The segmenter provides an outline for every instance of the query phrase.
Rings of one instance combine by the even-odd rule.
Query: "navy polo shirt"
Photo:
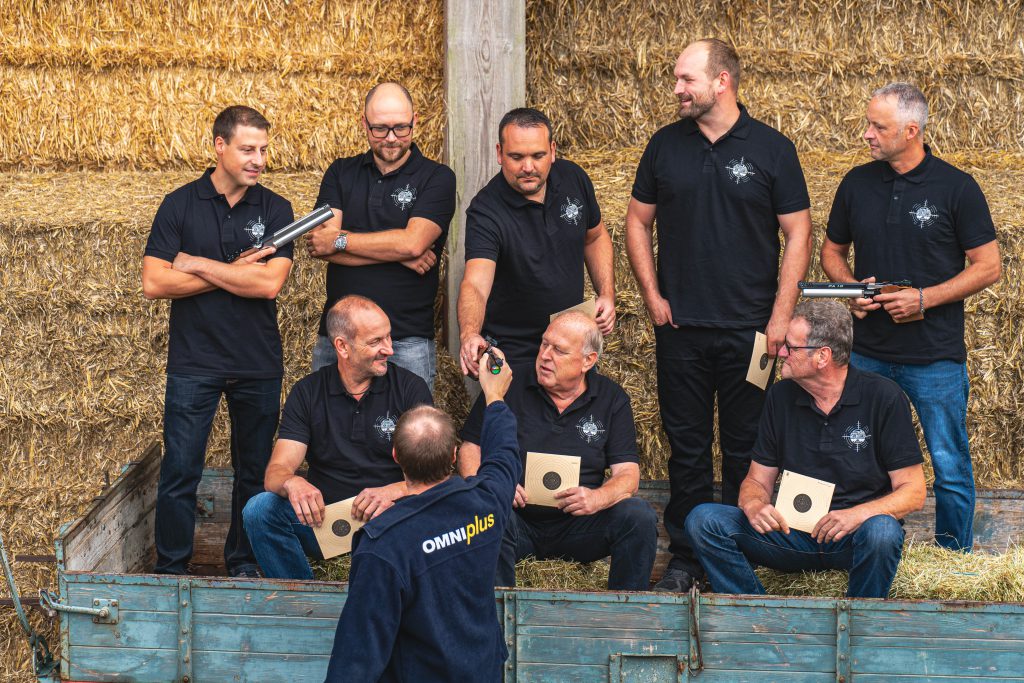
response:
[[[518,443],[525,475],[526,455],[531,451],[581,457],[580,486],[598,488],[605,482],[605,470],[618,463],[639,463],[635,425],[628,395],[616,382],[592,369],[586,374],[587,388],[561,415],[545,390],[538,384],[534,367],[523,367],[513,381],[504,399],[516,416],[518,423]],[[480,445],[485,403],[481,395],[474,405],[461,432],[461,439]],[[565,514],[555,508],[529,505],[522,512],[527,519],[551,519]]]
[[[592,183],[586,173],[576,164],[564,159],[556,159],[551,167],[543,204],[530,200],[513,189],[499,171],[474,198],[466,213],[465,260],[480,258],[496,261],[496,270],[486,309],[483,333],[494,337],[512,364],[533,363],[551,314],[582,303],[584,287],[584,242],[587,231],[598,226],[601,216]]]
[[[752,460],[764,466],[787,470],[833,483],[835,488],[830,509],[846,509],[889,494],[892,490],[889,472],[922,463],[923,459],[913,426],[908,399],[896,383],[878,375],[848,366],[847,379],[840,399],[827,416],[818,408],[812,396],[791,379],[776,382],[768,391],[752,453]]]
[[[748,115],[746,108],[740,105],[740,116],[734,126],[716,142],[709,141],[693,120],[683,119],[660,129],[651,139],[639,163],[631,195],[639,202],[656,205],[658,254],[657,273],[660,294],[670,302],[673,320],[678,325],[720,328],[763,328],[770,318],[777,290],[780,249],[778,216],[808,209],[810,202],[802,170],[793,143],[781,133]]]
[[[851,170],[839,184],[828,221],[827,236],[833,243],[855,245],[854,275],[857,280],[873,276],[879,281],[909,280],[914,287],[925,288],[949,280],[965,269],[965,251],[994,241],[995,230],[985,197],[972,176],[933,156],[926,145],[924,161],[904,175],[897,174],[886,161],[874,161]],[[854,351],[887,362],[925,364],[940,360],[966,361],[963,300],[927,309],[923,321],[896,324],[885,310],[871,311],[863,320],[854,318]]]
[[[413,143],[409,158],[402,167],[382,176],[370,151],[353,157],[335,160],[325,172],[316,204],[320,206],[326,203],[342,212],[343,230],[347,232],[374,232],[405,228],[411,218],[424,218],[437,224],[442,230],[432,250],[440,261],[450,222],[455,210],[456,178],[450,168],[426,158]],[[422,276],[397,261],[354,267],[330,263],[327,267],[327,296],[319,328],[319,335],[326,335],[326,313],[337,300],[349,294],[364,295],[376,302],[390,318],[393,339],[413,336],[434,339],[434,304],[439,282],[439,267],[434,267]]]
[[[282,377],[283,371],[281,343],[274,300],[241,297],[219,288],[208,292],[171,301],[167,372],[215,377],[256,379]],[[233,254],[259,244],[265,238],[294,220],[293,209],[288,201],[259,184],[248,188],[244,196],[232,207],[214,187],[210,178],[213,169],[208,169],[200,178],[166,195],[156,214],[144,254],[172,263],[179,252],[224,262]],[[293,244],[280,247],[270,258],[292,258]]]
[[[405,411],[422,404],[433,405],[432,397],[425,382],[413,373],[389,363],[387,374],[373,379],[367,392],[358,402],[345,391],[336,365],[326,366],[297,382],[288,396],[282,414],[278,437],[307,444],[306,461],[309,465],[307,480],[321,491],[327,505],[356,495],[365,488],[387,485],[403,479],[402,471],[392,457],[392,438],[398,419]]]

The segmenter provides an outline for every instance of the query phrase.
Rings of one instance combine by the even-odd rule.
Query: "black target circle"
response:
[[[561,484],[562,480],[561,476],[556,472],[551,471],[543,475],[542,482],[545,488],[552,491],[558,489]]]
[[[761,355],[759,363],[761,370],[765,370],[768,366],[769,362],[769,357],[767,353]]]
[[[332,526],[332,532],[338,537],[346,537],[351,531],[351,526],[349,522],[339,519],[334,522]]]
[[[812,500],[807,494],[798,494],[793,501],[793,506],[796,511],[800,513],[806,513],[812,508]]]

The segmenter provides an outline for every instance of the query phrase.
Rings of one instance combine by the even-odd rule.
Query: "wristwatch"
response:
[[[347,247],[347,233],[341,232],[334,242],[333,247],[338,251],[344,251]]]

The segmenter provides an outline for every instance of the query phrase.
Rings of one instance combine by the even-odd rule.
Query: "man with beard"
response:
[[[697,505],[712,500],[713,466],[712,460],[713,414],[717,394],[724,502],[735,505],[740,483],[746,473],[765,392],[745,380],[756,332],[765,331],[769,355],[774,356],[782,343],[810,257],[811,229],[808,194],[794,145],[779,132],[752,118],[737,100],[741,64],[732,46],[714,38],[691,43],[680,55],[674,68],[680,120],[659,130],[650,141],[639,164],[626,217],[626,249],[655,331],[660,412],[672,450],[668,464],[671,492],[664,519],[673,557],[656,590],[686,591],[703,572],[683,532],[686,515]],[[653,256],[653,225],[658,220],[658,263]],[[780,269],[780,226],[786,241]]]
[[[292,245],[266,249],[228,263],[231,255],[259,244],[262,238],[294,220],[290,203],[257,183],[267,161],[269,122],[258,112],[246,106],[231,106],[220,113],[213,123],[213,140],[218,164],[198,179],[167,195],[154,218],[142,265],[142,286],[146,299],[171,299],[163,434],[164,446],[155,516],[156,573],[186,575],[193,550],[197,488],[202,477],[207,441],[222,393],[226,399],[231,422],[231,462],[235,473],[232,491],[231,522],[225,545],[226,568],[232,576],[256,576],[255,558],[242,526],[241,510],[252,495],[258,493],[278,422],[283,365],[275,298],[291,270]]]
[[[935,473],[936,543],[951,550],[972,550],[975,492],[966,422],[969,390],[964,339],[964,299],[994,283],[999,278],[1001,261],[993,223],[983,192],[970,175],[933,156],[923,139],[929,108],[922,91],[908,83],[894,83],[875,91],[867,107],[867,128],[864,135],[874,161],[851,170],[839,185],[828,221],[827,236],[821,251],[821,266],[832,280],[910,281],[914,287],[868,299],[851,300],[856,338],[851,365],[892,378],[907,392],[918,413]],[[847,263],[852,243],[855,253],[855,270]]]
[[[313,579],[307,556],[322,557],[312,527],[321,525],[325,505],[355,496],[351,512],[357,520],[370,520],[406,494],[402,471],[392,456],[392,437],[400,415],[418,405],[432,405],[432,397],[424,381],[415,374],[389,362],[393,355],[390,322],[380,307],[365,297],[350,295],[339,300],[328,312],[327,326],[336,354],[336,363],[316,371],[294,384],[284,407],[278,438],[264,477],[265,492],[253,497],[243,511],[245,526],[261,568],[269,578]],[[309,467],[306,477],[296,474],[304,459]]]
[[[329,204],[336,216],[307,237],[307,252],[312,256],[327,261],[327,295],[313,356],[313,369],[334,364],[334,350],[326,329],[326,312],[340,297],[353,293],[375,299],[393,323],[393,363],[420,375],[432,389],[436,368],[433,308],[439,282],[437,265],[455,205],[455,175],[448,167],[425,158],[412,140],[418,120],[410,94],[402,85],[388,82],[376,86],[366,95],[362,123],[369,146],[368,152],[333,162],[324,175],[316,205]]]
[[[612,241],[604,225],[590,178],[577,164],[557,158],[549,118],[536,109],[522,108],[510,111],[500,120],[496,150],[501,170],[472,200],[466,214],[465,269],[457,307],[461,341],[460,361],[464,374],[476,375],[481,352],[487,345],[482,335],[494,337],[512,365],[532,364],[552,314],[583,302],[585,264],[597,294],[596,321],[605,336],[612,331],[615,319]]]

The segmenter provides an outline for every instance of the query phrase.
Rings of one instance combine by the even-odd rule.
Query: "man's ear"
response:
[[[332,341],[335,351],[338,357],[345,357],[347,358],[349,350],[347,344],[341,336],[335,337]]]
[[[392,451],[392,457],[394,461],[397,465],[398,461],[397,454],[395,449],[393,446]]]
[[[583,371],[586,372],[595,366],[598,359],[598,354],[593,351],[592,352],[584,354],[583,359]]]

